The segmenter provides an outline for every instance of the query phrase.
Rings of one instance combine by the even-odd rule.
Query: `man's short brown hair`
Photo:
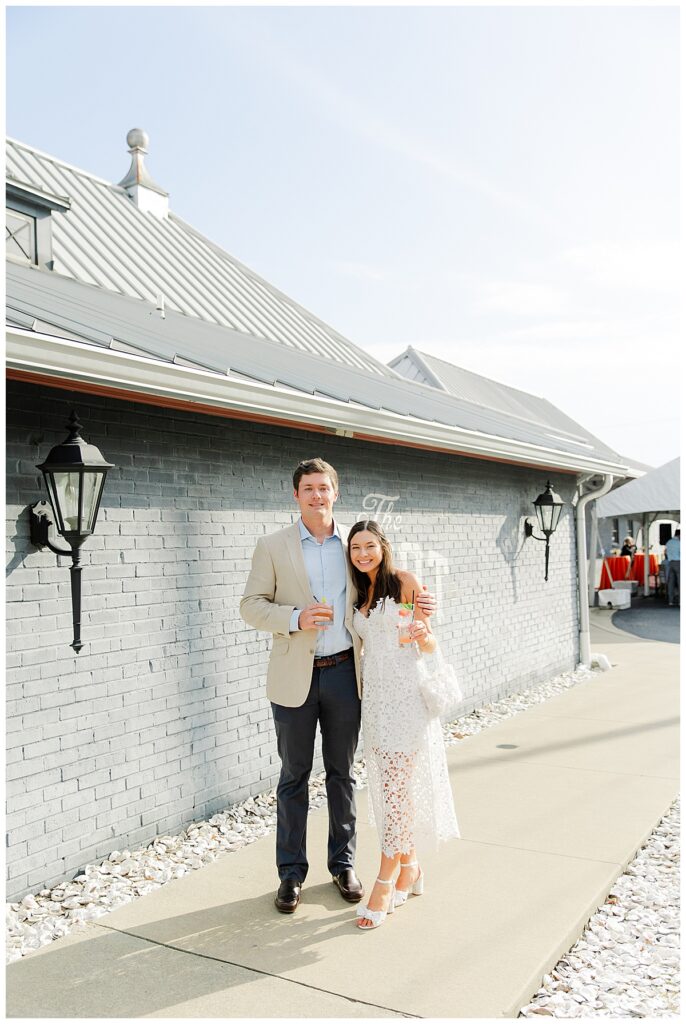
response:
[[[300,480],[304,476],[319,473],[328,475],[335,491],[338,492],[339,488],[338,477],[334,468],[328,463],[319,457],[314,459],[306,460],[299,463],[293,475],[293,481],[294,491],[298,492]]]

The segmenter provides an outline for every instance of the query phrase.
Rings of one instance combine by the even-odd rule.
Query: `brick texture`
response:
[[[290,476],[299,459],[321,456],[336,466],[342,480],[337,515],[347,525],[369,512],[362,503],[373,493],[396,499],[381,512],[400,567],[413,569],[441,600],[434,628],[463,683],[465,711],[576,666],[578,646],[572,475],[554,474],[554,486],[567,503],[551,547],[550,581],[544,584],[544,545],[524,538],[523,523],[547,477],[546,472],[273,426],[174,411],[13,382],[7,395],[7,696],[7,848],[8,896],[11,900],[68,877],[117,848],[135,847],[276,784],[278,764],[264,679],[271,638],[246,627],[237,611],[256,538],[296,521]],[[35,467],[66,434],[62,427],[74,407],[85,424],[84,433],[116,467],[108,477],[96,533],[83,548],[83,649],[77,657],[71,649],[70,560],[30,546],[27,506],[45,496],[40,472]]]

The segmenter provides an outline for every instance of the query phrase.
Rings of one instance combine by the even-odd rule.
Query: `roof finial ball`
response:
[[[142,128],[132,128],[127,134],[126,138],[131,156],[131,164],[128,172],[124,179],[119,182],[119,187],[125,190],[138,208],[143,211],[151,213],[161,218],[166,218],[168,214],[168,193],[157,184],[151,177],[144,163],[145,157],[148,151],[149,136]]]
[[[126,140],[130,150],[141,150],[144,152],[148,152],[149,141],[149,137],[143,129],[137,128],[132,128],[127,134]]]

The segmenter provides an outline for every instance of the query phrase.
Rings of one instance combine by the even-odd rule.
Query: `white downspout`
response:
[[[589,547],[588,580],[588,603],[591,608],[594,604],[595,598],[596,563],[597,561],[596,554],[598,546],[598,528],[597,503],[594,502],[591,508],[591,535]]]
[[[614,477],[610,474],[606,474],[600,488],[579,497],[576,507],[576,526],[577,548],[579,616],[580,622],[579,647],[579,654],[580,662],[587,667],[591,667],[590,623],[588,593],[589,584],[586,551],[586,539],[585,508],[588,503],[604,495],[611,489]]]

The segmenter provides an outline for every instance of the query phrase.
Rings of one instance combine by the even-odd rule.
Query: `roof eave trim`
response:
[[[6,365],[10,369],[158,396],[264,416],[290,420],[301,425],[324,426],[334,432],[346,431],[428,448],[439,448],[485,458],[572,471],[610,472],[625,477],[628,467],[596,458],[564,452],[538,445],[498,437],[383,410],[361,409],[353,404],[250,381],[233,379],[212,371],[193,368],[97,346],[88,346],[69,340],[9,326],[7,332]]]

